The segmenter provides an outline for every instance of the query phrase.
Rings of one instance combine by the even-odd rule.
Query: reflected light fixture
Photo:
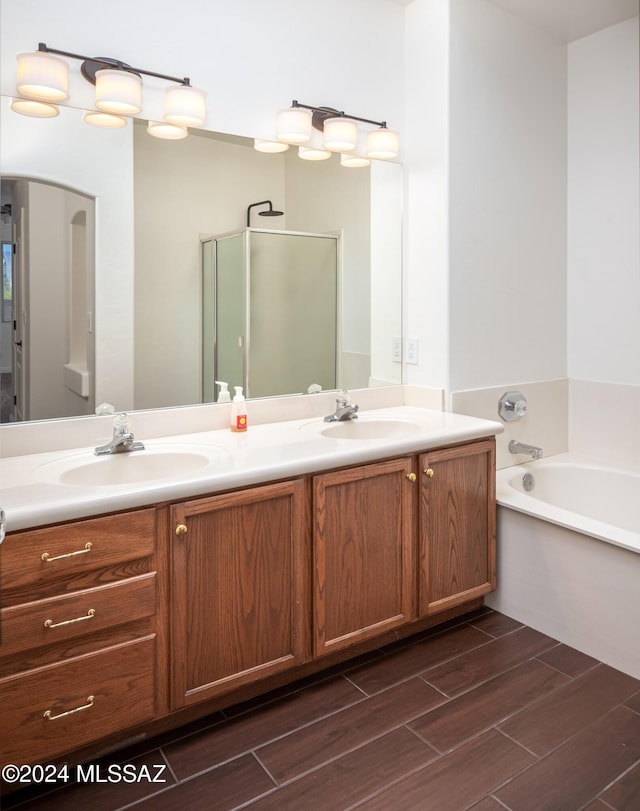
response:
[[[43,117],[57,114],[48,109],[56,105],[51,103],[68,99],[68,63],[61,56],[81,61],[81,76],[96,86],[95,103],[97,111],[86,111],[84,120],[94,126],[119,127],[124,125],[122,117],[138,114],[142,109],[142,76],[150,76],[173,83],[165,92],[164,122],[154,122],[154,127],[148,130],[157,137],[182,138],[187,134],[186,126],[203,126],[206,116],[206,93],[191,86],[189,77],[179,78],[133,67],[119,60],[105,57],[91,57],[51,48],[44,43],[39,43],[37,52],[18,55],[17,86],[20,97],[15,99],[11,106],[16,112]],[[27,99],[40,103],[41,107],[27,104]]]
[[[188,136],[188,131],[186,127],[166,122],[159,122],[149,121],[147,127],[147,133],[157,138],[172,140],[178,140]]]
[[[58,105],[26,98],[13,98],[11,104],[11,109],[23,115],[34,117],[45,118],[54,117],[59,115],[59,110]]]
[[[84,122],[92,126],[115,129],[126,126],[127,121],[126,117],[105,112],[88,110],[84,112],[83,117]]]
[[[310,142],[309,140],[306,144],[298,146],[298,156],[302,159],[310,161],[321,161],[331,158],[332,152],[328,149],[324,147],[323,140],[320,132],[313,130]]]
[[[366,154],[366,144],[365,139],[359,138],[356,149],[351,152],[345,152],[340,155],[340,165],[349,168],[362,168],[370,165],[371,159]]]
[[[266,153],[277,153],[285,151],[289,149],[289,144],[282,142],[256,138],[254,140],[254,148],[258,151]]]
[[[378,121],[348,114],[330,107],[320,107],[303,104],[293,99],[291,107],[278,111],[276,119],[276,139],[281,142],[299,145],[299,157],[306,159],[321,159],[313,153],[318,149],[353,156],[353,160],[341,159],[342,166],[368,166],[371,159],[387,160],[397,157],[399,150],[399,135],[397,131],[388,129],[385,121]],[[365,148],[360,144],[359,123],[374,125],[377,129],[367,132]],[[323,133],[322,146],[316,147],[312,141],[314,129]]]

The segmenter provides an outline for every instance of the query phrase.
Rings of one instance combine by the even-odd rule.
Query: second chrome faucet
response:
[[[347,391],[342,391],[336,400],[336,410],[331,414],[324,417],[324,422],[331,422],[346,421],[356,419],[359,408],[358,404],[349,403]]]

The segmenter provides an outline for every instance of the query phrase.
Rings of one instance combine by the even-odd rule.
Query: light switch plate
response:
[[[416,338],[408,338],[406,344],[406,353],[405,357],[406,363],[411,364],[418,364],[419,344],[419,340]]]

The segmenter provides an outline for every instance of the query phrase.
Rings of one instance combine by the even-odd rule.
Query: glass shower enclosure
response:
[[[314,384],[324,389],[336,389],[338,376],[337,362],[339,311],[339,235],[247,228],[240,232],[202,239],[203,283],[203,387],[203,402],[214,402],[216,395],[215,380],[227,381],[233,395],[233,386],[242,385],[247,397],[261,397],[306,392]]]

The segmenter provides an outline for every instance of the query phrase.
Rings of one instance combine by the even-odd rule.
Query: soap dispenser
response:
[[[228,383],[223,381],[215,381],[216,385],[220,386],[220,389],[217,400],[218,403],[226,403],[231,402],[231,398],[228,389]]]
[[[230,427],[233,432],[242,432],[247,430],[247,410],[246,401],[243,395],[243,388],[240,386],[235,386],[235,395],[231,406]]]

